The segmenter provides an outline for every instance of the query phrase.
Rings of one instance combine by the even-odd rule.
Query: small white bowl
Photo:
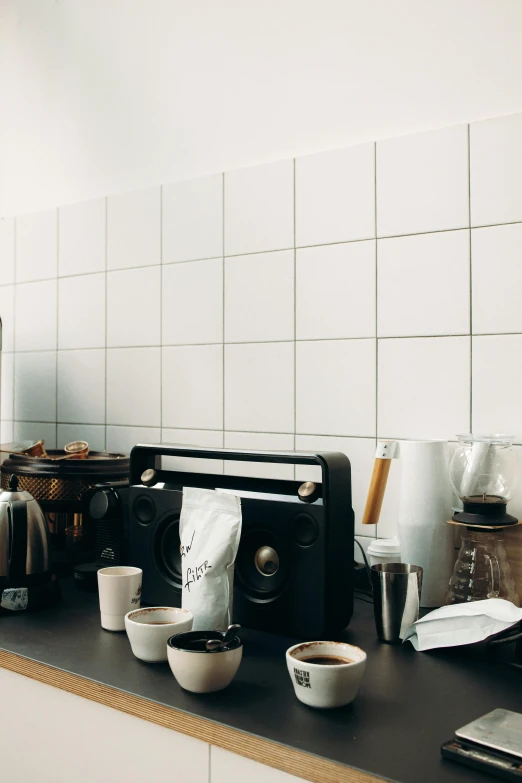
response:
[[[242,643],[239,637],[235,636],[232,642],[223,650],[205,651],[204,642],[213,639],[219,639],[223,634],[213,631],[193,631],[170,637],[168,641],[167,651],[170,668],[179,685],[186,690],[196,693],[206,693],[218,691],[227,687],[233,679],[239,667],[242,657]],[[204,640],[203,643],[197,644],[198,640]]]
[[[365,669],[367,656],[363,650],[347,643],[337,642],[316,641],[298,644],[288,649],[286,653],[287,667],[298,699],[309,706],[317,708],[332,708],[347,705],[355,699]],[[343,658],[348,662],[338,665],[325,665],[308,661],[307,659],[315,658]]]
[[[134,655],[145,662],[158,662],[167,660],[167,641],[174,634],[186,632],[191,630],[193,621],[193,615],[185,609],[170,607],[152,607],[136,609],[125,615],[125,627]]]

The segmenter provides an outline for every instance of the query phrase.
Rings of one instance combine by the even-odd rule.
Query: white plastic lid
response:
[[[387,539],[374,539],[367,549],[368,554],[385,556],[390,555],[400,554],[400,543],[397,537],[393,538]]]

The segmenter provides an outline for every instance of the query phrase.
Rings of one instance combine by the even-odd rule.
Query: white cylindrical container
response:
[[[453,526],[447,524],[447,520],[451,518],[453,499],[449,478],[449,449],[447,440],[428,441],[398,441],[398,450],[401,463],[401,482],[398,517],[398,529],[401,548],[402,562],[423,567],[421,607],[439,607],[445,603],[445,598],[455,559]]]
[[[376,539],[372,541],[367,550],[370,561],[370,566],[386,563],[401,563],[401,550],[398,538],[391,538],[389,539]]]

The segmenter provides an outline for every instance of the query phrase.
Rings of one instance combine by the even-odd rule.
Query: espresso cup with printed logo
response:
[[[358,647],[342,642],[313,641],[295,645],[287,650],[286,655],[287,667],[298,699],[309,706],[317,708],[332,708],[347,705],[355,699],[366,665],[366,653]]]
[[[125,616],[130,610],[140,608],[141,600],[142,576],[142,569],[128,566],[116,566],[99,569],[97,573],[101,619],[101,624],[104,629],[112,631],[125,631]]]

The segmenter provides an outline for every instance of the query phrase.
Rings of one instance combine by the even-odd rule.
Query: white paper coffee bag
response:
[[[199,488],[185,487],[183,491],[183,501],[180,519],[181,554],[183,583],[182,592],[182,607],[194,615],[193,630],[225,630],[231,622],[232,611],[234,564],[240,539],[242,518],[240,498],[233,494]]]

